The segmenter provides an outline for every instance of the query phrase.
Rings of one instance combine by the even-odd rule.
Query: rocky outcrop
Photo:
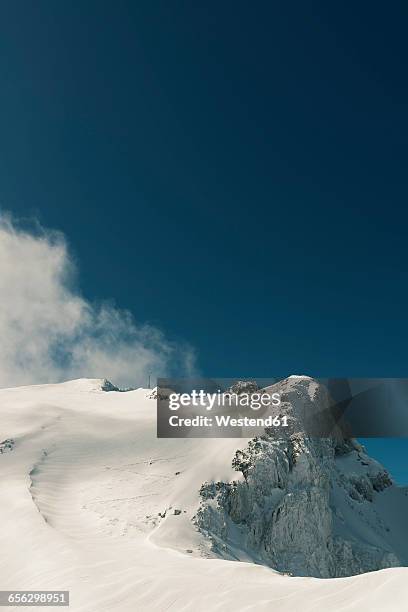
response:
[[[229,392],[238,395],[245,393],[250,394],[255,393],[260,389],[255,381],[246,381],[238,380],[230,387]]]
[[[391,478],[383,467],[366,455],[362,446],[355,441],[332,438],[313,439],[298,431],[285,440],[275,440],[269,432],[250,441],[244,450],[237,451],[232,463],[238,478],[230,482],[205,482],[200,490],[201,503],[195,518],[196,525],[212,542],[213,551],[227,558],[249,558],[264,563],[280,571],[298,575],[322,577],[341,577],[399,565],[401,561],[387,543],[387,526],[372,507],[375,496],[392,484]],[[286,401],[291,396],[291,405],[311,406],[317,415],[324,392],[312,379],[297,377],[284,382]]]
[[[15,444],[13,439],[7,439],[1,442],[0,443],[0,454],[5,454],[3,453],[9,452],[13,450]]]
[[[121,390],[110,381],[106,379],[105,378],[102,382],[101,389],[102,391],[109,392],[117,392]]]

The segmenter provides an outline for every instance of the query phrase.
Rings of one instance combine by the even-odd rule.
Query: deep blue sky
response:
[[[81,289],[89,299],[113,297],[119,306],[130,309],[138,320],[158,324],[170,337],[186,339],[197,349],[201,372],[217,376],[278,376],[294,372],[322,376],[406,376],[408,290],[406,280],[407,239],[407,41],[407,3],[248,2],[66,1],[2,2],[0,6],[0,205],[19,216],[36,214],[44,225],[64,231],[80,265]]]

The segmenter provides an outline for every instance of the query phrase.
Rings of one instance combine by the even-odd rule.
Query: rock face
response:
[[[136,389],[132,387],[119,388],[110,381],[106,379],[105,378],[102,382],[101,386],[101,390],[107,392],[126,392],[131,391]]]
[[[121,390],[110,381],[106,379],[104,379],[101,386],[101,390],[107,392],[111,392],[113,391],[116,392]]]
[[[285,440],[275,440],[268,432],[251,440],[245,450],[237,452],[231,463],[238,473],[237,479],[230,482],[204,482],[200,492],[202,501],[195,518],[198,529],[211,539],[214,552],[228,558],[253,560],[294,575],[324,577],[341,577],[405,564],[405,559],[397,555],[388,536],[392,530],[387,513],[377,508],[376,499],[388,488],[395,488],[389,475],[381,465],[367,456],[363,448],[357,441],[331,438],[311,438],[298,431]],[[283,383],[283,398],[293,406],[298,402],[315,409],[325,391],[313,380],[305,377],[292,377]]]

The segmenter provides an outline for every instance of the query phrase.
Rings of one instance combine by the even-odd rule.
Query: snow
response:
[[[208,539],[196,529],[193,520],[200,503],[199,489],[204,482],[218,481],[229,482],[238,476],[230,465],[235,451],[246,446],[246,439],[156,439],[156,402],[148,397],[152,391],[140,389],[124,393],[101,390],[105,381],[81,379],[57,385],[42,385],[0,390],[0,441],[13,441],[0,456],[0,589],[71,590],[71,610],[76,612],[131,611],[257,611],[277,609],[283,612],[347,610],[394,611],[404,610],[405,585],[408,575],[407,568],[394,568],[342,579],[326,579],[287,577],[268,567],[248,562],[236,562],[214,557]],[[405,492],[393,488],[378,494],[383,512],[388,512],[387,496],[405,496]],[[392,504],[392,520],[403,529],[404,513],[399,512]],[[280,492],[273,491],[270,504],[279,500]],[[400,539],[400,533],[394,532],[394,540]]]

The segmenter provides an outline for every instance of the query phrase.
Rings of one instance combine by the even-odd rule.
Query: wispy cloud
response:
[[[145,385],[149,371],[155,376],[179,372],[188,375],[194,370],[194,353],[190,347],[178,345],[169,341],[160,330],[152,326],[136,323],[128,311],[120,310],[108,303],[96,305],[82,297],[75,288],[76,271],[63,234],[38,227],[30,231],[23,229],[9,216],[0,214],[0,387],[60,381],[79,377],[108,378],[116,384],[124,386]]]

